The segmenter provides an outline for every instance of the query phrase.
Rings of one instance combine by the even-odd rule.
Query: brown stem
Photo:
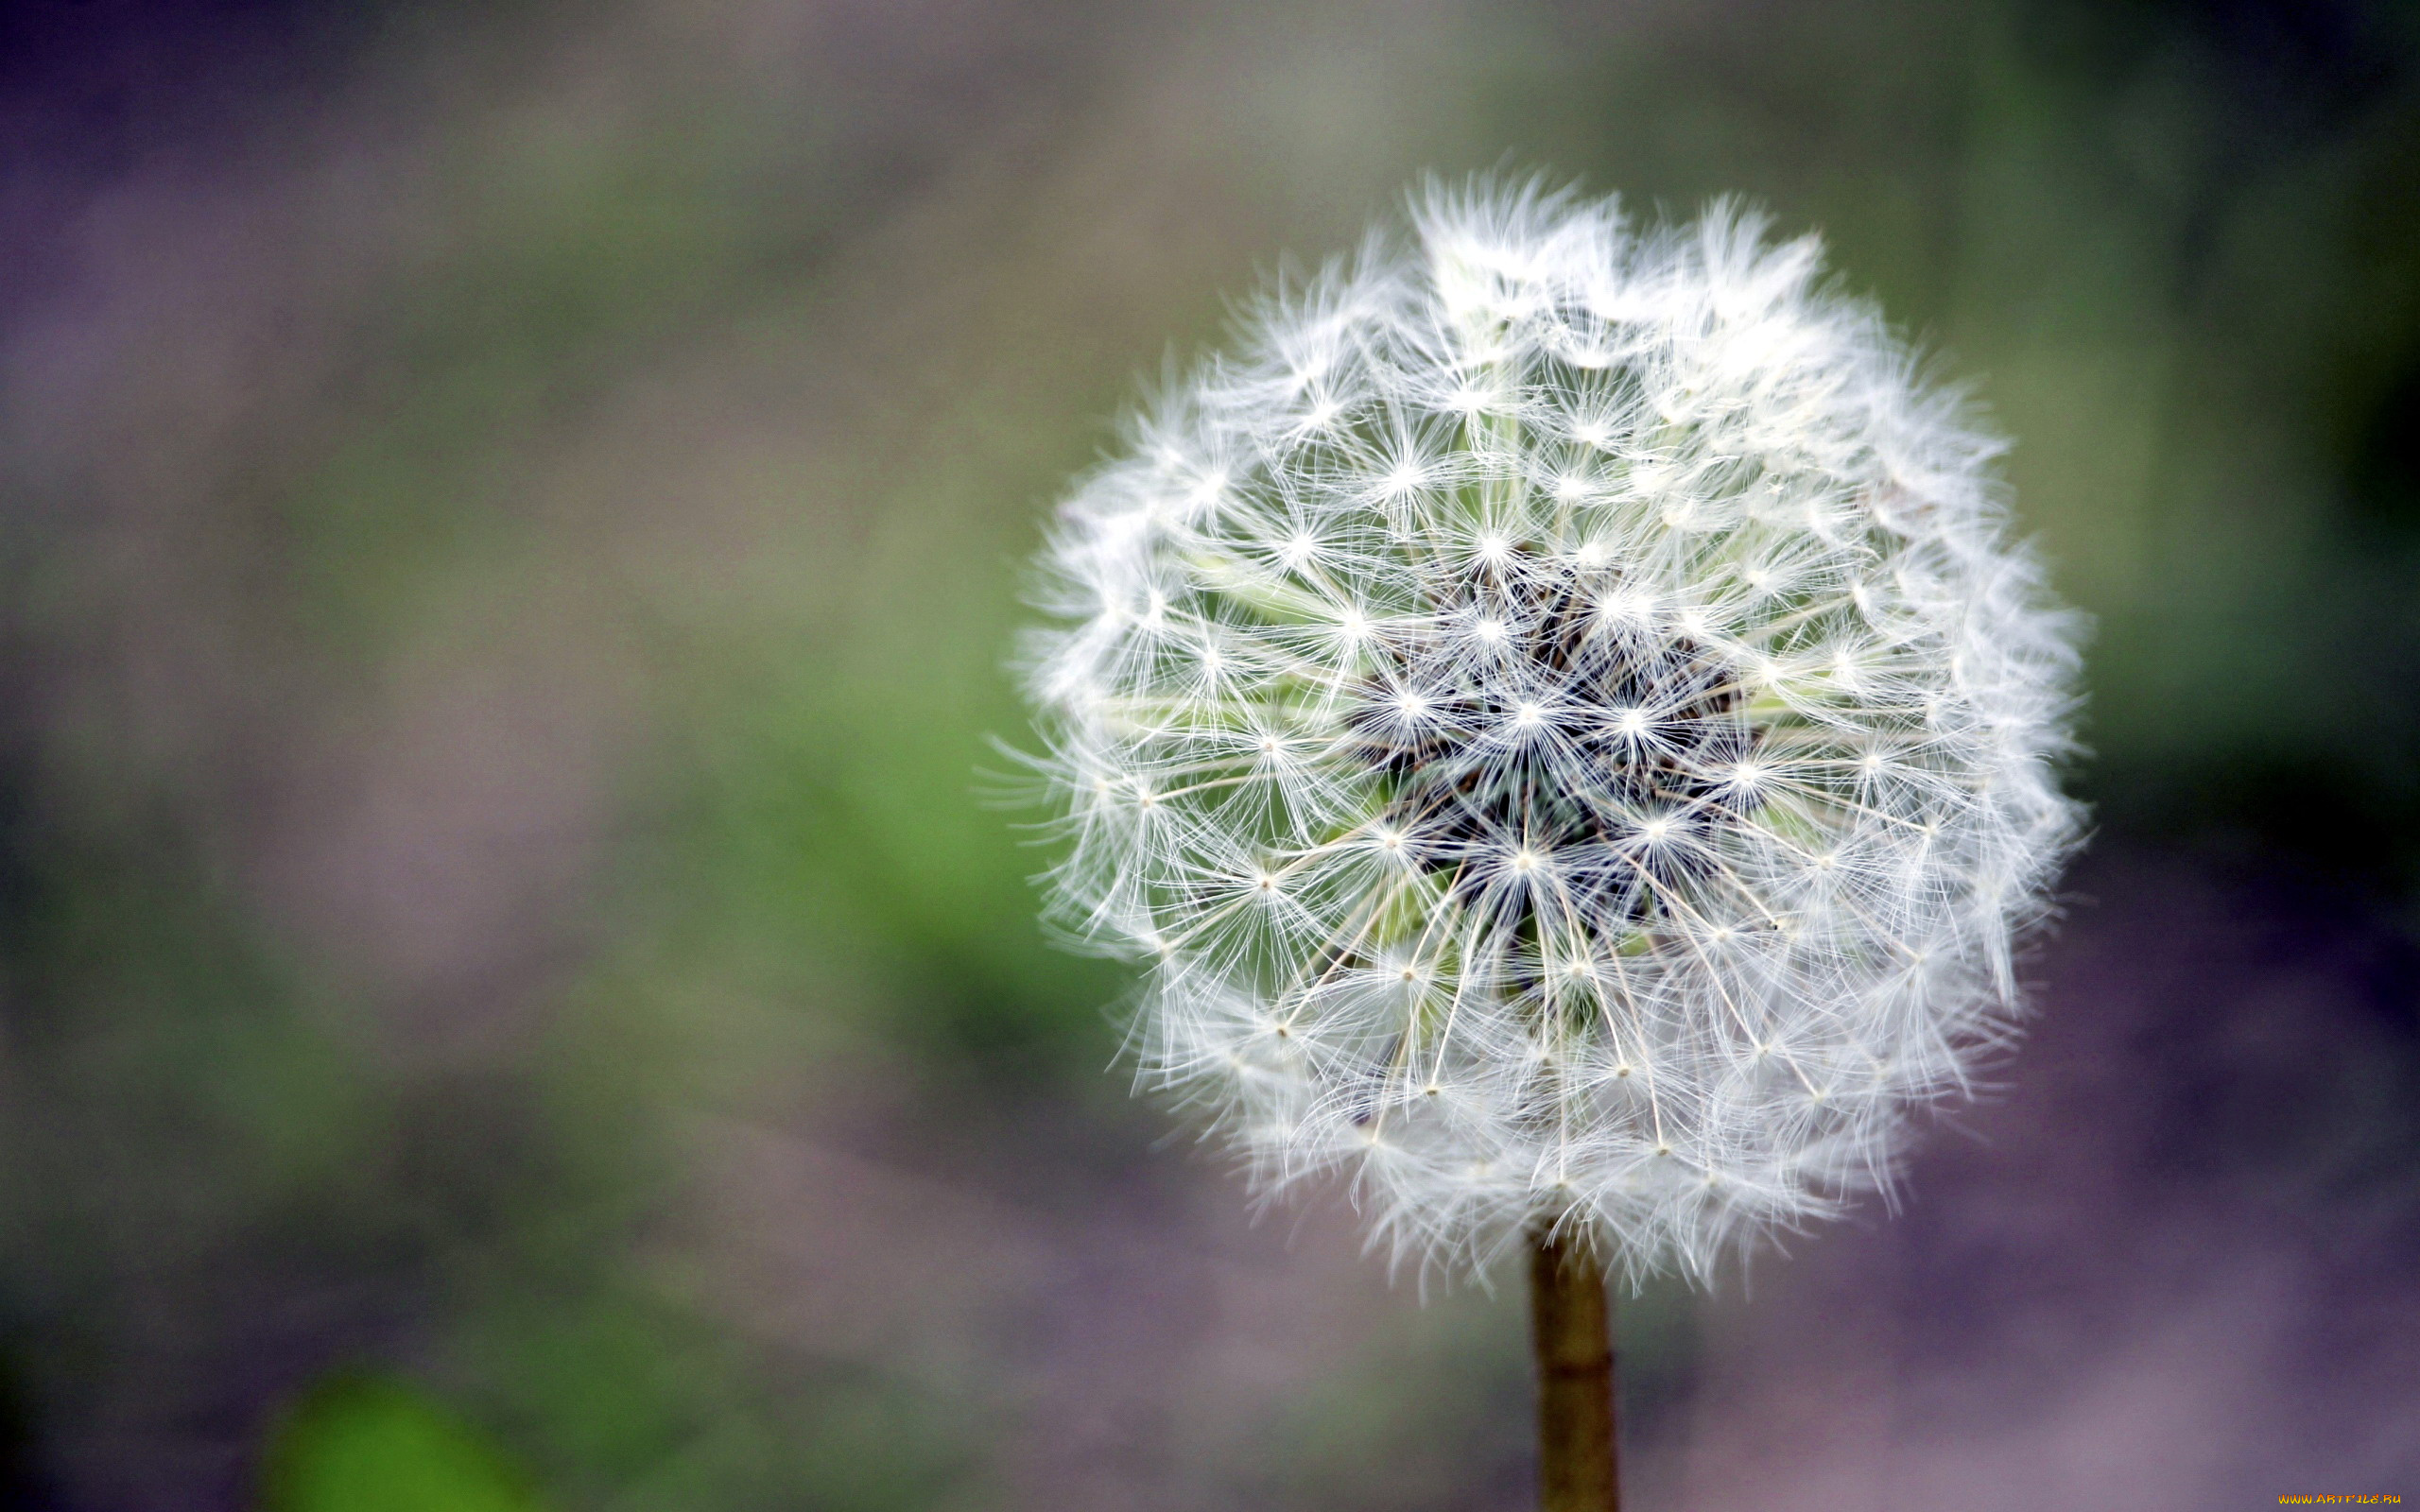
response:
[[[1540,1229],[1530,1238],[1533,1349],[1538,1373],[1542,1512],[1618,1512],[1618,1496],[1612,1342],[1603,1266],[1583,1240],[1563,1239]]]

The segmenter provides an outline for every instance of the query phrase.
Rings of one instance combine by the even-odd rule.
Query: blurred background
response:
[[[2020,518],[2097,624],[2085,766],[2100,833],[2031,970],[2040,1018],[1988,1095],[1933,1131],[1899,1200],[1768,1253],[1706,1297],[1666,1285],[1622,1300],[1628,1477],[1639,1508],[2222,1508],[2420,1487],[2420,17],[2384,0],[1325,0],[1131,6],[1103,0],[9,0],[0,7],[0,1506],[54,1510],[1508,1508],[1531,1495],[1521,1296],[1392,1284],[1340,1200],[1254,1218],[1234,1178],[1113,1070],[1120,972],[1046,948],[1017,832],[977,800],[990,738],[1024,729],[1001,660],[1039,522],[1140,374],[1203,344],[1262,273],[1345,249],[1420,171],[1534,167],[1680,215],[1732,190],[1828,237],[1837,268],[1975,390],[2007,434]]]

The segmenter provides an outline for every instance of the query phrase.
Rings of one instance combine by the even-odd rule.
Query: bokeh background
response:
[[[2096,621],[2084,794],[2100,833],[2031,971],[2040,1018],[1986,1098],[1936,1128],[1898,1201],[1767,1254],[1705,1297],[1661,1284],[1622,1301],[1628,1476],[1640,1508],[2225,1509],[2300,1493],[2420,1493],[2420,19],[2385,0],[1332,0],[1131,6],[1105,0],[11,0],[0,9],[0,1505],[53,1510],[1518,1508],[1530,1493],[1520,1295],[1393,1286],[1336,1199],[1255,1219],[1234,1179],[1113,1071],[1118,971],[1051,953],[1032,921],[1034,852],[979,798],[992,738],[1023,729],[1001,662],[1025,558],[1062,478],[1095,456],[1136,375],[1217,337],[1228,299],[1280,264],[1340,251],[1423,170],[1540,169],[1680,214],[1733,190],[1828,238],[1838,268],[1975,389],[2008,435],[2020,520]]]

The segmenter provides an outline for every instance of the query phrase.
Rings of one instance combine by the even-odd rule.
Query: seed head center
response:
[[[1614,622],[1599,610],[1608,601],[1640,602],[1613,571],[1511,545],[1467,578],[1445,587],[1422,625],[1468,625],[1467,642],[1442,631],[1382,636],[1390,665],[1368,684],[1363,705],[1349,716],[1357,751],[1388,783],[1385,827],[1429,871],[1455,873],[1463,888],[1480,886],[1472,860],[1490,852],[1523,877],[1539,873],[1547,853],[1578,846],[1574,866],[1557,868],[1557,895],[1577,887],[1576,901],[1636,919],[1709,853],[1703,842],[1758,800],[1757,732],[1745,714],[1741,680],[1705,641],[1653,612]],[[1624,860],[1590,864],[1588,848]],[[1652,854],[1635,854],[1642,835]]]

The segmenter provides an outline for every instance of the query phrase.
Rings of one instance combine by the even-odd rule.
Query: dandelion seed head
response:
[[[1989,466],[1997,447],[1929,387],[1872,310],[1825,288],[1812,240],[1771,241],[1761,220],[1724,205],[1687,224],[1635,228],[1608,201],[1484,180],[1419,197],[1411,232],[1260,301],[1230,352],[1167,390],[1063,507],[1041,565],[1042,630],[1026,667],[1059,805],[1050,909],[1070,935],[1150,965],[1136,1037],[1143,1080],[1207,1111],[1268,1192],[1343,1170],[1394,1256],[1456,1272],[1483,1267],[1542,1222],[1588,1238],[1633,1276],[1672,1266],[1701,1277],[1724,1250],[1823,1215],[1887,1179],[1914,1109],[1964,1087],[1976,1054],[2009,1038],[2012,944],[2035,923],[2079,823],[2052,771],[2068,749],[2077,627],[2007,529]]]

